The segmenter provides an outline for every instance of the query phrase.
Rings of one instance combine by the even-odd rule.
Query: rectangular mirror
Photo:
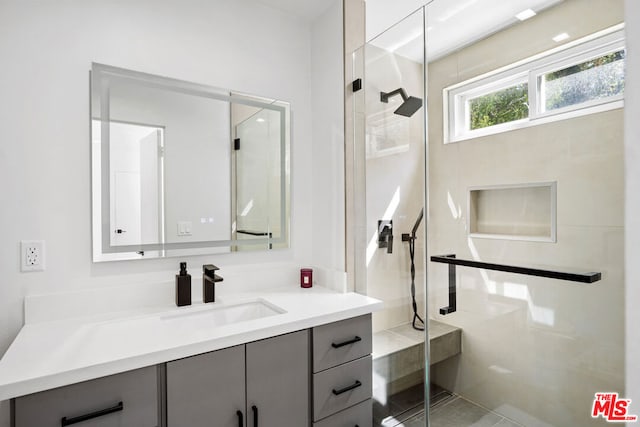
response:
[[[289,247],[289,169],[290,109],[288,103],[179,80],[93,63],[91,75],[92,204],[93,208],[93,260],[100,261],[221,253],[250,250],[267,250]]]

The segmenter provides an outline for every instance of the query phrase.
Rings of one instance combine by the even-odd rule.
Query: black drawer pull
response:
[[[355,338],[339,343],[333,343],[331,344],[333,348],[339,348],[348,345],[353,344],[362,340],[363,339],[358,336],[353,337]]]
[[[236,413],[238,417],[239,427],[244,427],[243,417],[243,413],[239,410],[238,409]]]
[[[358,380],[356,380],[354,384],[351,385],[338,390],[334,389],[332,391],[335,396],[339,395],[356,388],[362,386],[362,383]]]
[[[253,405],[252,408],[253,414],[254,426],[252,427],[258,427],[258,410],[257,406]]]
[[[63,427],[71,425],[113,413],[118,412],[123,410],[123,402],[120,402],[115,406],[80,416],[67,419],[67,417],[63,417],[61,420],[61,426]]]

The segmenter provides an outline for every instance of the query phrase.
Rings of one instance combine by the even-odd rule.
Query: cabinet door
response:
[[[237,427],[241,425],[237,411],[241,411],[244,419],[245,399],[245,345],[233,347],[179,360],[167,363],[167,427]]]
[[[247,368],[247,427],[304,427],[310,425],[310,370],[309,331],[305,330],[247,344],[246,360]],[[258,425],[254,423],[256,409],[257,413]]]

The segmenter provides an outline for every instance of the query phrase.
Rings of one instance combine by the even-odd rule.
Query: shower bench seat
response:
[[[378,390],[386,395],[394,394],[423,382],[424,376],[424,332],[412,329],[411,323],[390,329],[377,332],[373,334],[373,347],[374,393],[376,388],[383,387],[387,390]],[[434,320],[429,320],[430,359],[430,366],[455,356],[461,352],[462,329]]]

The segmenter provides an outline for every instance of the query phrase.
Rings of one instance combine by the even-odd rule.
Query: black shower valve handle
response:
[[[378,248],[387,248],[387,253],[392,253],[393,243],[393,220],[378,220]]]

